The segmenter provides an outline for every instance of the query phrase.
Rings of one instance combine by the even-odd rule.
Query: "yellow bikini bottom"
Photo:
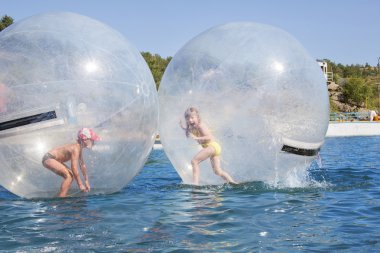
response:
[[[205,148],[210,146],[214,148],[215,152],[215,154],[213,155],[218,156],[221,154],[221,147],[217,142],[213,141],[211,141],[211,142],[200,145]]]

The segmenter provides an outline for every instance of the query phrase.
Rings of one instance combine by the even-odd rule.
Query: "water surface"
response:
[[[153,150],[142,172],[123,191],[111,195],[47,200],[25,200],[17,197],[0,187],[0,250],[4,252],[329,252],[333,251],[354,252],[374,252],[380,248],[380,137],[353,137],[349,138],[328,138],[321,152],[323,167],[319,168],[314,164],[309,172],[310,184],[301,188],[273,188],[259,181],[236,186],[191,187],[183,184],[162,150]]]

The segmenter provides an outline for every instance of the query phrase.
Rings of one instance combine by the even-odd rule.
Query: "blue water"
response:
[[[380,251],[380,137],[360,138],[328,138],[321,152],[323,167],[314,166],[310,171],[310,186],[299,188],[276,189],[259,182],[255,182],[238,186],[201,187],[193,188],[182,183],[163,151],[154,150],[141,173],[122,191],[112,195],[50,200],[23,200],[0,187],[0,250],[4,252],[332,252],[369,252]]]

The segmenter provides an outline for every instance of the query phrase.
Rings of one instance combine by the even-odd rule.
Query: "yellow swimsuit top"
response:
[[[199,144],[204,148],[206,148],[210,146],[214,148],[215,152],[215,156],[217,156],[221,154],[221,147],[216,141],[212,140],[206,143],[201,143],[198,141]],[[196,136],[196,137],[200,137],[200,134],[198,130],[193,130],[190,132]]]

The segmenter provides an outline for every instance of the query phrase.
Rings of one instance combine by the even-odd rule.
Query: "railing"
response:
[[[328,83],[333,82],[333,72],[326,72],[327,77],[327,81]]]
[[[367,112],[351,112],[347,113],[330,113],[330,121],[341,122],[363,121],[369,121],[369,113]]]

